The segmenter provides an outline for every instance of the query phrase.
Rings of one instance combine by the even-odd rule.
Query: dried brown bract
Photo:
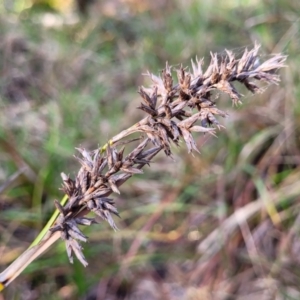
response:
[[[86,218],[85,215],[91,212],[107,221],[113,229],[117,229],[112,215],[119,215],[114,202],[109,196],[113,193],[120,194],[119,187],[133,175],[142,173],[142,169],[145,165],[150,163],[153,157],[163,149],[167,157],[172,155],[171,144],[179,145],[180,140],[184,141],[189,152],[198,151],[192,132],[199,132],[215,134],[215,130],[212,126],[221,127],[215,116],[225,117],[226,113],[217,108],[213,99],[213,91],[217,90],[228,94],[235,105],[241,102],[241,95],[234,86],[234,81],[242,84],[253,93],[260,91],[256,81],[262,81],[266,83],[278,83],[279,79],[276,71],[284,66],[285,56],[277,55],[260,64],[258,58],[259,45],[255,45],[251,51],[245,50],[241,58],[236,58],[232,52],[226,50],[226,56],[221,58],[216,54],[211,54],[211,61],[205,73],[202,69],[203,60],[192,61],[192,72],[181,66],[177,71],[177,84],[174,84],[175,78],[172,72],[172,67],[167,64],[160,77],[147,73],[153,83],[151,88],[140,87],[139,93],[143,101],[138,108],[142,110],[147,114],[145,118],[130,128],[122,132],[109,141],[104,152],[98,149],[90,152],[84,149],[77,149],[82,156],[75,158],[82,164],[75,180],[62,173],[63,185],[62,189],[69,199],[68,203],[63,207],[56,201],[55,204],[60,212],[59,218],[49,231],[54,232],[59,231],[66,244],[67,252],[72,263],[73,252],[83,265],[87,265],[79,242],[85,242],[88,238],[79,230],[78,225],[90,225],[97,222],[96,218]],[[127,136],[138,131],[141,135],[139,142],[132,152],[126,155],[124,148],[118,149],[117,144]]]

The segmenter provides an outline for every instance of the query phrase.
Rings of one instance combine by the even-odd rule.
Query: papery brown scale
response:
[[[97,150],[92,151],[93,155],[93,164],[96,165],[94,164],[99,164],[99,160],[100,161],[102,157],[101,156],[101,152],[99,148],[95,149]]]
[[[95,189],[96,188],[99,188],[104,182],[103,178],[99,176],[98,176],[97,180],[94,184]]]
[[[171,92],[173,87],[173,81],[171,73],[171,67],[166,62],[166,68],[162,70],[162,78],[164,86],[167,92]]]
[[[200,119],[202,128],[203,127],[208,127],[212,124],[215,124],[213,123],[212,123],[208,117],[209,111],[209,109],[205,108],[201,110]]]
[[[279,77],[277,75],[261,72],[253,76],[256,79],[261,81],[265,81],[269,83],[277,84],[279,80]]]
[[[199,77],[198,81],[202,76],[203,74],[202,68],[203,60],[203,58],[199,60],[196,56],[195,61],[192,59],[191,61],[193,72],[193,79]]]
[[[153,117],[157,116],[157,111],[148,106],[147,106],[142,103],[140,104],[142,105],[136,108],[142,110]]]
[[[205,98],[201,98],[200,103],[200,107],[203,108],[207,108],[212,106],[213,105],[215,104],[210,100]]]
[[[242,56],[239,60],[237,68],[237,74],[241,73],[242,71],[243,69],[244,71],[244,67],[246,63],[248,53],[248,49],[246,48]]]
[[[180,131],[183,138],[185,142],[188,149],[188,152],[191,153],[193,149],[194,150],[198,152],[200,151],[198,150],[195,142],[191,134],[188,129],[180,127]]]
[[[72,249],[71,253],[74,252],[79,261],[84,265],[82,266],[86,267],[88,264],[88,262],[86,261],[82,252],[82,248],[76,240],[73,239],[68,241],[69,243],[70,248]],[[73,263],[73,260],[72,261]]]
[[[65,194],[66,194],[70,197],[71,196],[75,193],[76,189],[76,185],[75,181],[74,181],[69,177],[63,173],[61,175],[63,179],[63,185],[61,189],[63,190]]]
[[[70,263],[74,264],[73,263],[72,250],[72,248],[69,241],[67,241],[65,242],[67,255],[69,259]]]
[[[81,193],[85,193],[88,189],[90,186],[90,179],[91,173],[87,172],[86,172],[82,174],[80,179],[79,182],[80,180]]]
[[[118,152],[118,161],[122,161],[125,149],[125,146],[123,146]]]
[[[262,72],[267,73],[271,72],[276,71],[280,68],[285,67],[284,62],[286,60],[286,56],[281,55],[277,55],[273,57],[259,65],[255,70],[257,72]]]
[[[143,174],[143,171],[139,169],[132,167],[128,166],[128,167],[126,166],[124,166],[120,169],[123,171],[130,174]]]
[[[104,217],[111,227],[116,231],[118,230],[118,229],[111,215],[108,211],[104,210],[103,209],[102,213]]]
[[[180,132],[178,127],[176,123],[172,121],[171,124],[171,130],[173,137],[173,141],[177,142],[178,141],[180,136]]]
[[[228,68],[228,64],[226,64],[225,69],[222,75],[221,80],[225,80],[230,81],[232,77],[232,76],[234,73],[234,67],[230,68],[229,66]]]
[[[201,76],[201,77],[193,79],[191,82],[190,89],[191,93],[194,93],[192,94],[196,93],[197,89],[201,86],[203,85],[204,77]]]
[[[79,229],[77,224],[75,220],[76,219],[69,219],[66,223],[68,227],[68,229],[72,229],[75,233],[80,234],[82,237],[87,238]]]
[[[186,119],[185,120],[178,123],[177,125],[181,128],[183,128],[183,127],[187,129],[191,127],[196,121],[200,119],[201,113],[202,112],[197,112],[199,113],[196,113],[190,117]]]
[[[69,236],[67,232],[63,229],[62,230],[60,235],[62,240],[67,241],[69,238]]]
[[[69,228],[68,233],[70,236],[71,237],[74,239],[81,240],[79,241],[85,242],[87,241],[87,237],[82,234],[80,234],[72,229],[70,229]]]
[[[180,115],[184,117],[184,118],[188,118],[192,116],[193,115],[192,112],[186,111],[187,110],[182,110],[180,113]]]
[[[163,118],[158,118],[157,121],[158,123],[162,124],[166,127],[168,128],[171,127],[172,121],[171,119]]]
[[[137,130],[140,131],[147,133],[155,133],[155,129],[151,127],[148,125],[142,125],[140,126],[139,126]]]
[[[149,165],[150,167],[150,160],[148,159],[137,158],[136,160],[135,158],[135,164],[137,164],[141,165],[141,164],[145,165]]]
[[[81,225],[90,226],[94,221],[94,219],[93,218],[89,218],[84,217],[80,218],[75,218],[74,220],[77,224]]]
[[[166,127],[166,132],[168,140],[170,140],[174,142],[175,142],[176,145],[178,145],[177,140],[178,142],[178,137],[176,138],[175,136],[174,138],[173,129],[172,127]]]
[[[109,223],[110,226],[115,230],[117,230],[117,228],[113,219],[109,212],[105,210],[101,209],[97,209],[93,210],[96,214]]]
[[[234,104],[236,105],[241,103],[240,98],[241,96],[232,84],[227,81],[223,80],[221,81],[215,85],[216,88],[225,93],[229,94],[230,98],[232,99],[233,103]]]
[[[118,186],[122,185],[125,181],[129,179],[132,175],[127,173],[120,173],[122,174],[117,174],[113,175],[113,177],[115,181]]]
[[[191,99],[191,96],[182,89],[181,89],[179,93],[180,97],[181,100],[183,101],[187,101]]]
[[[244,70],[247,71],[252,69],[255,62],[257,58],[255,54],[254,56],[254,53],[250,51],[248,55],[247,60],[244,66]]]
[[[195,132],[200,132],[213,134],[215,133],[215,129],[213,128],[209,128],[201,126],[195,125],[197,126],[191,126],[193,127],[189,128],[190,131]]]
[[[114,193],[120,194],[120,192],[117,186],[115,181],[111,178],[109,178],[108,181],[113,192],[116,192]]]
[[[186,107],[187,103],[183,101],[181,102],[173,109],[172,110],[172,114],[173,116],[177,116],[177,115],[182,113],[183,112],[183,108]]]
[[[75,179],[75,190],[78,190],[80,187],[80,179],[82,176],[82,175],[85,171],[85,170],[82,166],[79,170],[77,175]]]
[[[60,225],[59,223],[59,225],[55,225],[48,230],[53,233],[58,231],[62,232],[62,227]]]
[[[61,175],[61,177],[65,184],[66,183],[69,181],[70,177],[66,175],[66,174],[62,172]]]
[[[100,164],[98,171],[98,175],[101,175],[103,171],[106,167],[108,163],[108,160],[103,158],[101,162],[101,166]]]
[[[110,148],[109,142],[106,149],[106,154],[107,158],[108,168],[111,169],[113,167],[114,163],[114,159],[111,147]]]
[[[64,194],[68,195],[69,198],[73,193],[73,190],[70,190],[68,186],[65,184],[64,183],[60,189],[61,190],[62,190]]]
[[[111,147],[111,152],[113,164],[115,164],[120,161],[119,157],[119,153],[116,147]]]
[[[149,72],[148,70],[145,74],[142,75],[149,76],[151,78],[152,82],[156,84],[156,85],[160,85],[162,83],[162,79],[154,74]]]
[[[214,84],[218,82],[220,78],[220,74],[217,72],[213,72],[213,75],[212,73],[210,80],[211,78],[211,84]]]
[[[178,105],[182,105],[184,104],[182,100],[178,98],[180,97],[176,96],[176,100],[174,97],[173,101],[168,104],[171,109],[172,110],[178,106]]]
[[[188,107],[192,108],[192,109],[196,107],[196,105],[200,103],[201,102],[199,98],[197,97],[192,97],[190,98],[192,99],[188,100],[187,105]]]
[[[95,156],[93,162],[93,167],[92,172],[93,176],[97,176],[99,172],[99,169],[103,162],[103,158],[99,155],[101,154],[95,154]]]
[[[171,92],[168,91],[165,95],[163,95],[160,102],[161,106],[165,105],[171,102],[172,99]]]
[[[153,91],[151,97],[152,105],[155,110],[157,103],[157,94],[158,90],[157,86],[153,88]]]
[[[212,84],[214,84],[219,81],[220,77],[220,72],[219,67],[217,54],[212,54],[211,52],[212,61],[211,59],[212,68],[212,72],[210,78],[211,85]]]
[[[203,75],[203,81],[205,81],[209,79],[213,72],[213,59],[211,56],[211,60],[210,63],[208,67]]]
[[[138,92],[142,98],[146,103],[146,104],[152,108],[155,108],[155,106],[153,106],[153,102],[151,98],[148,94],[149,93],[146,93],[143,87],[140,87],[139,90],[139,92]]]
[[[177,120],[181,121],[185,119],[179,114],[178,114],[175,116]]]
[[[143,142],[138,145],[133,151],[129,153],[125,159],[125,161],[129,159],[133,159],[137,156],[144,150],[147,145],[149,141],[149,139],[144,139]]]
[[[60,201],[54,200],[55,207],[56,207],[59,212],[63,215],[66,215],[66,212],[63,207],[59,202]]]
[[[167,156],[171,155],[170,145],[168,135],[166,129],[163,125],[159,124],[157,124],[158,135],[160,139],[163,146],[165,152]]]
[[[86,203],[88,202],[94,198],[94,193],[92,192],[95,192],[91,190],[91,192],[84,195],[80,201],[79,200],[79,205],[83,205],[81,204]]]
[[[165,113],[167,118],[170,119],[173,117],[171,108],[170,107],[167,103],[165,106],[164,104]]]
[[[224,57],[222,57],[219,68],[219,78],[220,80],[224,79],[223,80],[227,79],[226,64]]]
[[[104,187],[106,188],[101,188],[101,189],[94,192],[92,196],[93,197],[105,197],[111,193],[112,191],[110,187]]]
[[[92,193],[94,193],[97,189],[94,184],[93,186],[89,186],[89,187],[84,193],[84,195],[85,197]]]
[[[142,159],[153,156],[154,155],[159,152],[162,148],[161,146],[157,146],[159,147],[154,147],[144,151],[137,156],[137,159]]]
[[[93,165],[92,164],[92,163],[84,159],[82,159],[76,156],[74,156],[80,163],[82,166],[82,167],[86,169],[87,171],[92,172]]]
[[[90,186],[94,186],[94,185],[96,182],[98,178],[98,176],[97,172],[94,173],[93,171],[90,175],[90,184],[89,182]]]
[[[180,70],[179,68],[177,71],[177,76],[180,87],[182,87],[182,86],[184,83],[185,71],[182,66],[181,64]]]
[[[217,126],[219,126],[219,122],[217,120],[211,112],[208,112],[206,116],[207,119],[209,124],[213,124]]]
[[[150,162],[152,158],[158,154],[163,148],[160,146],[156,146],[158,147],[153,147],[147,150],[143,151],[143,153],[139,155],[139,157],[138,158],[143,160],[143,156],[146,161]],[[137,166],[138,168],[142,168],[145,164],[150,164],[148,163],[142,163]]]
[[[118,216],[119,216],[119,214],[115,206],[115,204],[113,200],[114,199],[106,198],[102,198],[101,201],[101,207],[102,207],[106,209],[112,213],[113,213]]]
[[[191,79],[191,75],[188,73],[185,74],[184,88],[188,90],[189,88],[190,90]]]
[[[191,81],[191,75],[188,73],[187,73],[185,69],[181,66],[179,70],[177,70],[177,75],[179,84],[181,89],[185,92],[187,92],[189,90]]]
[[[122,170],[124,168],[130,167],[134,165],[134,158],[128,158],[128,156],[122,161],[122,165],[120,169]]]
[[[204,83],[196,89],[196,95],[200,97],[201,98],[203,97],[209,99],[210,92],[213,88],[210,81],[209,81],[205,83]]]
[[[228,114],[223,111],[219,109],[214,105],[215,106],[210,107],[207,109],[210,113],[222,116],[224,119]]]
[[[117,210],[113,205],[109,203],[105,203],[104,205],[107,210],[111,213],[112,213],[117,216],[120,217],[120,216]]]
[[[243,80],[242,82],[248,90],[254,94],[259,92],[260,90],[260,88],[258,86],[251,82],[247,79]]]
[[[91,156],[90,153],[83,148],[74,148],[80,152],[84,159],[85,160],[90,163],[92,164],[93,161]]]
[[[77,205],[80,200],[82,196],[76,195],[71,195],[73,196],[69,197],[69,199],[67,203],[64,207],[64,208],[67,212],[68,208],[72,208],[72,207]]]
[[[226,50],[227,58],[227,63],[226,68],[229,73],[234,71],[235,71],[235,69],[237,61],[236,62],[235,57],[231,51]]]
[[[157,134],[153,134],[153,133],[148,132],[146,133],[148,137],[154,145],[160,147],[161,145],[160,139],[158,138]]]

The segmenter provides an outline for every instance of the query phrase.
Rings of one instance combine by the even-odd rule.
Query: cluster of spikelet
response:
[[[87,237],[79,230],[78,225],[90,225],[98,222],[99,217],[89,218],[85,216],[91,211],[105,220],[116,230],[117,228],[111,214],[118,215],[113,199],[109,198],[110,194],[119,192],[119,187],[133,175],[142,173],[142,168],[149,163],[162,149],[167,156],[172,156],[171,147],[172,142],[178,146],[181,140],[185,143],[189,152],[198,151],[192,132],[199,132],[215,134],[215,127],[221,127],[215,116],[225,117],[226,113],[216,107],[214,90],[228,94],[234,104],[240,103],[241,95],[232,84],[237,81],[253,93],[259,92],[260,88],[255,82],[262,81],[268,84],[278,82],[279,78],[276,71],[282,67],[286,57],[282,55],[275,55],[261,64],[259,63],[258,54],[259,47],[257,44],[251,51],[245,50],[241,58],[236,58],[232,52],[228,51],[221,57],[215,54],[211,54],[211,62],[204,73],[202,69],[203,60],[192,61],[192,70],[181,67],[177,70],[177,83],[174,83],[174,77],[171,67],[167,64],[160,77],[147,73],[153,83],[151,88],[140,87],[139,93],[143,101],[139,108],[147,113],[146,117],[128,129],[123,131],[112,139],[102,148],[90,152],[84,149],[78,149],[82,157],[77,157],[81,167],[75,180],[62,173],[63,185],[62,189],[69,199],[64,207],[56,200],[55,204],[60,213],[59,217],[50,230],[53,233],[59,231],[66,244],[67,252],[72,263],[74,253],[83,265],[87,265],[80,243],[87,241]],[[125,149],[124,145],[129,143],[136,143],[135,149],[125,155]],[[131,140],[124,139],[135,132],[140,133],[140,138]]]

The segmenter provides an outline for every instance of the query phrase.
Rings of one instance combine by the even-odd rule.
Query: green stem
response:
[[[48,231],[51,226],[52,226],[59,214],[59,210],[58,212],[57,208],[45,226],[36,238],[32,243],[29,248],[31,248],[36,245],[40,243],[40,242],[44,237],[45,235]],[[61,201],[60,203],[63,207],[64,206],[68,199],[68,197],[66,194]]]

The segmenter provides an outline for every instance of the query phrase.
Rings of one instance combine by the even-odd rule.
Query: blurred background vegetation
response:
[[[263,94],[253,96],[246,92],[243,105],[233,109],[228,98],[223,96],[218,99],[220,107],[229,113],[229,118],[219,121],[227,128],[218,132],[218,138],[200,136],[196,139],[202,154],[188,155],[184,147],[175,150],[175,162],[161,155],[142,175],[136,176],[121,188],[122,195],[114,197],[121,216],[116,222],[120,230],[114,233],[106,222],[84,229],[90,240],[84,246],[84,252],[90,264],[86,269],[76,261],[73,265],[69,263],[63,243],[59,242],[44,255],[29,266],[21,276],[6,289],[0,299],[244,299],[300,299],[300,183],[300,124],[299,83],[300,49],[299,20],[300,2],[292,0],[226,0],[168,0],[76,0],[3,0],[0,5],[0,265],[2,270],[28,247],[54,211],[53,199],[62,199],[60,172],[64,172],[74,177],[79,167],[73,156],[78,145],[92,150],[103,144],[111,137],[140,119],[143,113],[135,109],[140,103],[137,86],[150,84],[141,74],[149,71],[158,74],[167,61],[175,67],[180,64],[189,65],[191,57],[204,57],[209,64],[210,51],[222,53],[226,47],[238,54],[256,41],[262,45],[261,56],[262,61],[278,51],[288,55],[287,68],[281,71],[281,85],[269,87]]]

